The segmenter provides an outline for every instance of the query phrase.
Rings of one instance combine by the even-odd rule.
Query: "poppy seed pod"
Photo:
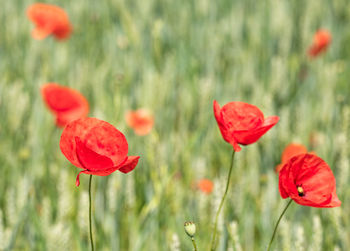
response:
[[[254,143],[270,129],[279,121],[279,116],[272,116],[265,118],[262,112],[255,106],[247,103],[241,102],[232,102],[228,103],[221,108],[218,103],[214,99],[214,115],[218,124],[221,133],[225,141],[231,144],[236,152],[240,152],[241,148],[238,144],[244,145],[248,145]]]
[[[194,222],[185,222],[184,225],[185,231],[188,236],[192,238],[192,236],[193,238],[196,232],[196,226]]]

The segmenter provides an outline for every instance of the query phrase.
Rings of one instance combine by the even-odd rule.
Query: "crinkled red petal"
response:
[[[299,154],[299,155],[292,157],[280,172],[279,188],[282,198],[290,197],[297,203],[305,206],[320,207],[332,207],[339,206],[341,203],[335,193],[336,182],[333,174],[327,163],[317,156],[313,154]],[[303,197],[299,195],[297,189],[300,185],[304,191]]]
[[[104,121],[99,120],[95,118],[81,118],[70,123],[66,126],[61,135],[60,146],[61,151],[72,164],[80,168],[87,169],[92,169],[88,166],[82,166],[78,158],[77,153],[76,141],[75,138],[77,137],[85,144],[87,148],[99,155],[108,157],[113,162],[113,166],[118,166],[127,159],[128,145],[124,135],[112,125]]]
[[[133,170],[135,170],[134,169],[138,163],[140,156],[128,156],[127,160],[119,167],[118,166],[118,171],[125,173],[127,173]]]
[[[248,145],[254,143],[276,124],[279,120],[279,116],[271,116],[264,120],[264,122],[260,127],[250,130],[238,131],[234,131],[234,136],[239,144],[246,145]]]
[[[241,149],[234,137],[232,131],[229,131],[225,124],[222,116],[221,109],[219,105],[215,99],[213,103],[214,115],[217,122],[221,133],[224,140],[231,144],[236,152],[239,152]]]
[[[78,159],[82,166],[89,170],[90,171],[97,171],[101,170],[108,169],[114,166],[112,161],[109,157],[101,155],[95,152],[90,149],[81,141],[79,137],[75,137],[76,147],[76,151]]]

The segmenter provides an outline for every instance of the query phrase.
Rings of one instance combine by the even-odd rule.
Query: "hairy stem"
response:
[[[197,251],[197,248],[194,237],[191,238],[193,244],[194,250],[195,251]]]
[[[92,225],[91,214],[92,210],[91,195],[91,187],[92,179],[92,175],[90,175],[89,184],[89,222],[90,238],[91,246],[91,250],[94,251],[94,246],[92,232]]]
[[[232,173],[234,159],[235,151],[233,150],[232,154],[231,163],[227,180],[226,187],[224,194],[222,198],[217,212],[215,218],[214,229],[212,238],[211,242],[211,246],[210,250],[212,250],[212,251],[216,249],[216,240],[217,230],[217,226],[219,215],[223,206],[228,190],[230,182],[231,173]]]
[[[273,234],[268,246],[267,251],[271,250],[270,249],[275,236],[278,226],[283,216],[290,205],[292,201],[292,199],[290,199],[290,200],[284,209],[277,222],[275,226]]]

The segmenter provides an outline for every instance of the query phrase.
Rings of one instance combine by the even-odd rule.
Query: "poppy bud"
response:
[[[185,231],[188,236],[192,238],[193,238],[196,232],[196,226],[194,222],[185,222],[184,225]]]

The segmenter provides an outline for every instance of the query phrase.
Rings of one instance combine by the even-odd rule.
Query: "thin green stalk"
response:
[[[92,226],[91,213],[92,209],[91,196],[91,187],[92,179],[92,175],[90,175],[89,184],[89,224],[90,234],[91,250],[94,251],[94,246],[92,232]]]
[[[191,239],[193,244],[194,250],[195,251],[197,251],[197,247],[193,236]]]
[[[273,234],[268,246],[267,251],[271,250],[270,249],[275,236],[279,223],[286,211],[290,205],[292,201],[292,199],[290,199],[290,200],[284,209],[277,222],[275,226]]]
[[[234,158],[235,152],[233,149],[232,155],[230,168],[227,180],[226,187],[225,191],[220,203],[219,208],[216,214],[214,226],[213,237],[212,235],[211,246],[210,250],[215,250],[216,248],[216,241],[217,227],[218,219],[219,215],[224,203],[228,190],[230,182],[231,173],[232,173]]]

